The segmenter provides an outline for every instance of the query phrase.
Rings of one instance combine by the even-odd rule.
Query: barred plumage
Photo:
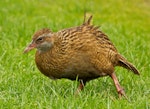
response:
[[[66,29],[56,32],[52,32],[52,31],[48,29],[44,29],[40,30],[34,34],[32,42],[26,49],[25,52],[27,52],[33,49],[33,48],[37,48],[36,54],[35,57],[36,64],[39,70],[45,75],[49,77],[54,79],[67,78],[72,80],[76,80],[77,77],[80,82],[80,85],[78,89],[78,91],[82,89],[86,82],[99,77],[109,75],[113,80],[118,91],[119,95],[124,95],[125,97],[125,94],[120,86],[116,76],[115,77],[114,68],[116,66],[121,66],[132,71],[136,74],[139,74],[138,70],[135,67],[119,54],[117,50],[113,44],[109,39],[107,35],[105,35],[101,30],[100,31],[98,26],[91,25],[90,22],[92,18],[91,16],[88,20],[81,25],[76,27]]]

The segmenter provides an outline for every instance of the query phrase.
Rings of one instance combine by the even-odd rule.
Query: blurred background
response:
[[[46,0],[1,0],[0,3],[0,109],[9,108],[40,108],[63,108],[81,108],[79,109],[86,108],[92,109],[93,108],[111,109],[129,108],[146,109],[150,108],[150,85],[149,81],[150,77],[150,62],[149,58],[150,54],[150,1],[148,0],[84,0]],[[25,56],[22,51],[31,40],[31,38],[35,31],[44,28],[49,28],[53,31],[56,32],[62,29],[80,25],[83,23],[84,13],[85,13],[93,15],[93,24],[99,26],[102,31],[107,34],[118,50],[122,54],[139,69],[141,73],[140,78],[121,68],[116,68],[116,72],[120,81],[132,103],[131,104],[124,100],[118,100],[112,80],[107,77],[95,80],[88,83],[84,90],[78,98],[74,98],[74,92],[78,83],[63,79],[62,80],[54,81],[42,75],[37,69],[34,62],[34,58],[35,50]]]

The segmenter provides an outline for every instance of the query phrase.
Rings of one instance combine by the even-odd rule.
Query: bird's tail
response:
[[[118,66],[121,66],[127,69],[132,71],[134,73],[138,75],[140,74],[138,70],[129,62],[122,56],[120,55],[118,55],[119,59],[118,64]]]

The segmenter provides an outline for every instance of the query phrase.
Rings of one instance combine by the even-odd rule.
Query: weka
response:
[[[106,76],[110,76],[113,80],[117,90],[119,97],[124,96],[125,96],[124,90],[122,89],[116,76],[114,71],[114,67],[116,66],[120,66],[132,71],[134,73],[139,75],[139,73],[137,69],[121,55],[119,54],[117,50],[107,36],[103,32],[99,30],[99,27],[91,25],[90,22],[92,18],[92,15],[88,20],[81,25],[76,27],[65,29],[57,32],[53,32],[48,29],[43,29],[38,31],[33,35],[32,42],[28,45],[24,51],[24,53],[26,53],[35,48],[37,48],[36,54],[35,57],[35,61],[38,68],[42,73],[50,78],[55,79],[67,78],[71,80],[76,80],[77,78],[80,82],[80,84],[78,88],[78,91],[82,90],[87,82],[93,79],[100,77]]]

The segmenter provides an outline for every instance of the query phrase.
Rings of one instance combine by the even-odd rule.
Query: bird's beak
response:
[[[26,48],[25,47],[24,53],[26,53],[30,51],[36,47],[36,44],[35,44],[31,42]]]

